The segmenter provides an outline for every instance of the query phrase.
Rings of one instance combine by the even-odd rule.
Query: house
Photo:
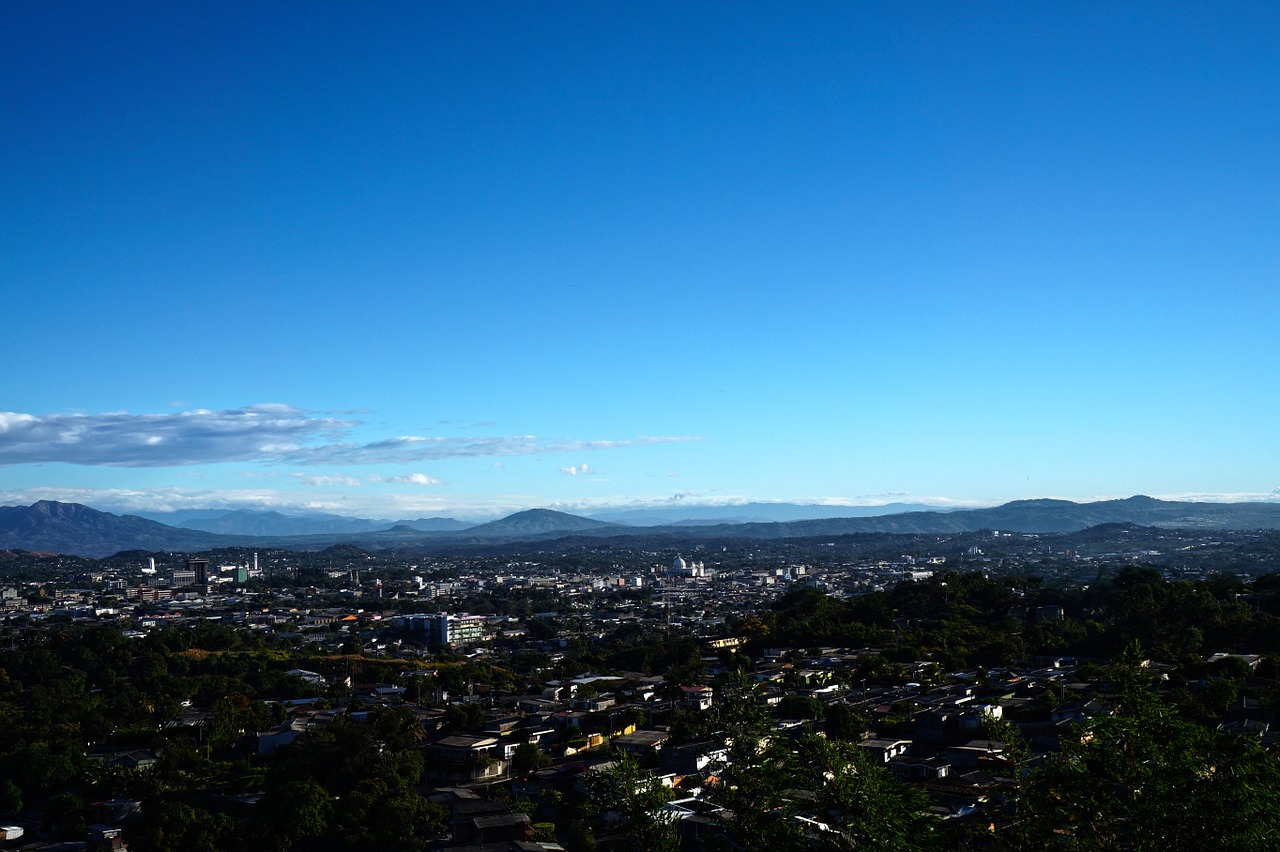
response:
[[[87,827],[89,848],[93,850],[110,850],[110,852],[123,852],[128,849],[123,836],[123,827],[118,825],[98,824],[92,824]]]
[[[551,714],[565,709],[565,702],[535,697],[522,697],[517,702],[517,708],[522,712],[532,714]]]
[[[977,704],[972,705],[961,711],[958,717],[958,726],[961,731],[979,731],[990,720],[998,720],[1003,718],[1003,708],[998,704]]]
[[[524,813],[513,814],[506,803],[494,800],[472,799],[463,799],[450,803],[450,835],[454,844],[479,844],[526,840],[529,834],[529,817]]]
[[[153,768],[159,759],[154,753],[147,750],[136,750],[128,752],[116,754],[107,761],[108,765],[127,769],[146,770]]]
[[[1051,711],[1050,716],[1052,723],[1069,722],[1075,723],[1082,722],[1099,715],[1109,715],[1114,711],[1110,707],[1096,700],[1091,700],[1083,702],[1073,702],[1061,705]]]
[[[861,741],[858,746],[868,753],[874,763],[881,765],[886,765],[892,760],[906,754],[911,747],[912,741],[905,739],[894,739],[870,737]]]
[[[464,828],[468,836],[467,842],[478,845],[507,842],[519,842],[528,840],[533,833],[528,814],[508,812],[497,814],[473,817]]]
[[[320,712],[316,713],[300,713],[288,722],[264,732],[257,732],[257,746],[259,754],[265,756],[273,753],[282,746],[291,743],[304,732],[328,723],[334,718],[334,714],[329,712]]]
[[[649,729],[640,729],[628,734],[616,737],[611,741],[614,746],[631,755],[640,758],[655,755],[662,749],[663,745],[669,738],[669,732]]]
[[[975,769],[994,758],[1000,758],[1004,750],[1004,744],[998,741],[990,740],[972,740],[962,745],[950,747],[944,753],[944,758],[950,761],[957,770],[970,770]]]
[[[942,708],[917,712],[913,717],[913,733],[916,740],[926,744],[939,745],[949,741],[954,741],[957,737],[959,726],[959,713],[956,709]]]
[[[591,765],[574,780],[574,790],[579,793],[586,793],[590,788],[592,773],[607,771],[617,765],[615,761],[608,760]],[[676,780],[676,774],[659,770],[643,770],[644,777],[650,780],[656,780],[663,788],[674,789]],[[637,783],[641,783],[642,779],[637,779]]]
[[[325,678],[321,675],[312,671],[301,669],[291,669],[284,674],[300,678],[310,686],[322,688],[326,685]]]
[[[912,758],[907,755],[890,760],[889,769],[899,781],[937,781],[948,776],[950,769],[950,765],[947,761],[937,758]]]
[[[611,694],[605,693],[587,698],[575,698],[572,703],[573,709],[581,711],[592,712],[599,712],[613,707],[616,703],[616,697]]]
[[[703,711],[710,709],[713,702],[713,690],[706,686],[680,686],[682,694],[681,706],[696,710]]]
[[[1262,659],[1262,656],[1250,654],[1237,654],[1218,652],[1213,654],[1208,658],[1207,662],[1211,664],[1217,663],[1227,659],[1235,658],[1241,661],[1251,670],[1256,670]]]
[[[713,764],[722,763],[727,759],[728,750],[723,743],[712,741],[705,741],[664,748],[659,753],[659,766],[664,770],[682,776],[695,774]]]
[[[504,756],[497,737],[456,735],[443,738],[425,747],[426,769],[424,775],[428,783],[442,785],[462,785],[491,782],[507,778],[510,763]]]
[[[578,772],[565,766],[554,766],[533,771],[522,777],[513,777],[511,784],[512,796],[535,799],[545,791],[551,789],[556,789],[564,791],[571,789]]]

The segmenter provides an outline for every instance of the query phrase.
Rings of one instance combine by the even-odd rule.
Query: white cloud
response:
[[[584,464],[560,468],[561,472],[571,476],[586,475],[594,472],[585,462]]]
[[[558,452],[573,452],[663,443],[696,441],[702,438],[689,436],[645,437],[628,440],[581,440],[515,436],[466,438],[462,437],[400,436],[366,444],[349,442],[303,447],[281,455],[282,460],[299,464],[402,464],[451,458],[490,456],[511,456]]]
[[[26,489],[0,490],[0,506],[28,505],[42,499],[87,505],[99,510],[119,514],[165,512],[192,509],[222,509],[275,510],[288,513],[323,512],[351,516],[394,519],[443,515],[461,518],[488,519],[529,507],[531,496],[446,502],[443,498],[422,496],[422,492],[385,494],[372,491],[341,493],[330,490],[306,492],[263,489],[187,489],[174,488],[113,489],[41,487]]]
[[[315,487],[338,486],[359,486],[363,483],[359,478],[336,475],[315,475],[299,473],[290,474],[303,484]]]
[[[445,484],[442,480],[430,476],[424,473],[417,472],[408,474],[390,477],[372,475],[368,478],[372,482],[408,484],[423,486],[432,486]]]
[[[515,436],[480,437],[400,436],[364,444],[346,439],[359,422],[318,415],[286,404],[261,404],[220,411],[201,409],[165,414],[59,414],[40,416],[15,412],[0,412],[0,465],[53,462],[83,465],[129,467],[163,467],[238,461],[275,461],[300,465],[406,464],[448,458],[521,455],[617,448],[628,446],[699,440],[695,437],[644,437],[628,440],[586,440]]]
[[[1150,495],[1157,499],[1182,502],[1218,502],[1225,503],[1248,502],[1271,502],[1280,498],[1280,488],[1269,492],[1187,492],[1168,494],[1158,494]],[[1121,498],[1097,498],[1100,499],[1125,499]]]
[[[96,415],[58,414],[40,417],[16,412],[0,412],[0,464],[47,462],[128,467],[158,467],[260,459],[295,450],[304,443],[342,434],[355,423],[310,414],[288,405],[267,404],[222,411],[196,409],[170,414],[132,414],[117,412]]]

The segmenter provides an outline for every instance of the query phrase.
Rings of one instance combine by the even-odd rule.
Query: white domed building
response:
[[[710,576],[702,561],[694,561],[686,562],[682,557],[677,556],[674,560],[668,572],[670,576],[701,578]]]

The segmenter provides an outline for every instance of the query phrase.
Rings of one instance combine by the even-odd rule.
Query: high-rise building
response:
[[[407,615],[398,620],[400,625],[410,636],[429,645],[443,645],[456,648],[478,643],[484,640],[486,620],[483,616],[460,614],[440,613]]]
[[[193,584],[203,593],[208,591],[209,585],[208,576],[209,560],[201,558],[191,558],[187,560],[187,571],[192,573],[193,577]]]

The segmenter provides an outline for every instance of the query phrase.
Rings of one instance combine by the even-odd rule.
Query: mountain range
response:
[[[123,550],[197,551],[220,547],[279,547],[312,551],[337,544],[353,544],[366,549],[494,544],[577,536],[599,537],[661,535],[693,539],[718,538],[798,538],[860,533],[940,534],[991,529],[1029,533],[1066,533],[1110,522],[1187,529],[1280,529],[1280,502],[1226,503],[1175,502],[1139,496],[1124,499],[1083,503],[1048,499],[1022,500],[984,509],[904,511],[873,516],[817,517],[780,521],[728,522],[713,517],[697,518],[694,509],[683,519],[642,527],[544,509],[531,509],[475,526],[448,517],[396,522],[376,522],[338,516],[286,516],[275,513],[229,512],[211,517],[186,517],[180,527],[133,515],[115,515],[78,504],[41,501],[28,506],[0,507],[0,548],[101,557]],[[742,507],[710,507],[719,510],[744,509],[738,517],[751,517],[756,510]],[[796,504],[748,504],[767,507],[790,506],[784,512],[803,512]],[[335,529],[333,517],[347,523],[347,529]],[[832,511],[832,506],[813,506],[812,510]],[[634,522],[638,516],[621,514]]]
[[[300,515],[269,511],[237,510],[230,511],[189,510],[175,512],[142,514],[140,517],[176,527],[228,535],[263,536],[289,536],[320,535],[336,533],[357,533],[388,529],[401,525],[421,531],[437,531],[465,529],[474,525],[463,521],[443,517],[396,520],[358,518],[332,514],[313,513]]]
[[[832,518],[867,517],[918,511],[942,512],[951,510],[924,504],[895,503],[867,506],[752,502],[741,504],[719,505],[698,505],[637,509],[612,509],[593,512],[589,517],[610,523],[640,526],[701,526],[717,524],[765,523]]]

